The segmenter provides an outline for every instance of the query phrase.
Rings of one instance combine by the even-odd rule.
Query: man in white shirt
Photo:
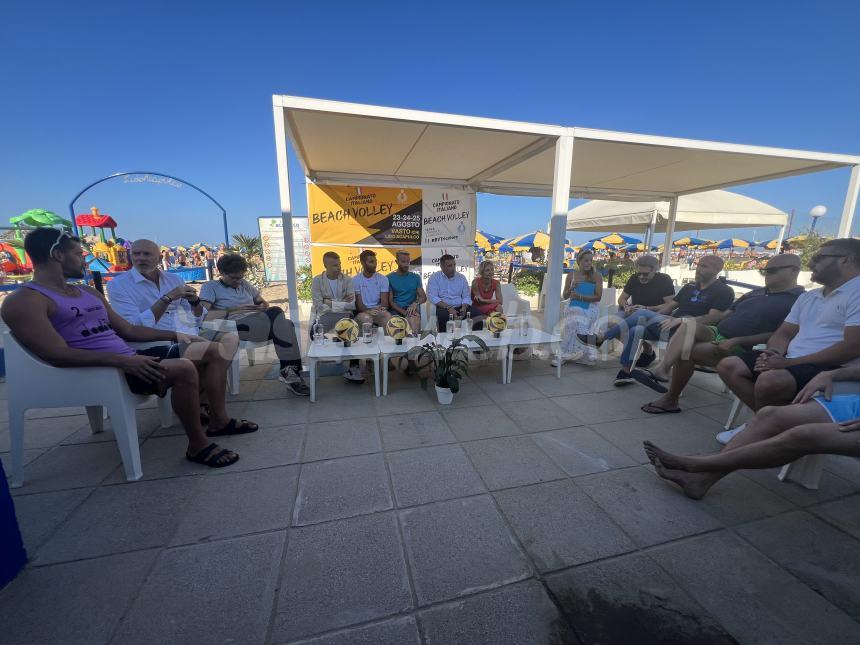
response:
[[[366,323],[373,323],[382,327],[392,316],[389,312],[390,302],[390,286],[387,278],[377,272],[377,259],[374,251],[367,249],[360,254],[359,258],[363,271],[352,278],[357,313],[355,317],[357,323],[361,326]]]
[[[456,316],[464,317],[468,311],[474,317],[483,314],[472,306],[470,286],[465,276],[456,271],[456,261],[453,255],[447,254],[440,257],[440,270],[431,275],[428,281],[427,298],[435,306],[438,330],[444,331],[448,320]]]
[[[153,241],[143,239],[133,242],[131,250],[132,269],[115,277],[108,283],[107,290],[111,306],[120,316],[132,324],[195,335],[206,313],[195,290],[184,283],[180,276],[161,271],[159,248]],[[237,343],[233,335],[226,335],[218,342],[200,342],[179,347],[182,356],[202,365],[211,377],[201,395],[207,403],[201,403],[201,421],[209,426],[207,436],[215,436],[252,432],[258,429],[257,424],[244,420],[231,419],[226,412],[226,382],[229,365],[237,349]]]
[[[771,336],[764,352],[751,352],[724,359],[716,366],[721,378],[744,403],[756,411],[767,405],[785,405],[791,402],[799,390],[820,372],[860,363],[860,239],[840,238],[824,243],[810,261],[813,280],[825,286],[800,295],[783,323]]]

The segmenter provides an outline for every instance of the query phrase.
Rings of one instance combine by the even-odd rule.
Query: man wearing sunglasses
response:
[[[718,365],[718,372],[725,383],[747,406],[756,411],[767,405],[785,405],[791,402],[799,390],[820,372],[860,364],[860,239],[840,238],[824,243],[810,261],[812,280],[824,286],[802,294],[797,300],[783,323],[769,339],[766,350],[723,359]]]
[[[696,281],[681,288],[677,294],[658,307],[637,309],[601,334],[594,336],[576,334],[582,343],[594,343],[598,348],[606,339],[623,338],[624,344],[620,359],[621,369],[616,375],[615,386],[631,385],[643,372],[633,372],[633,354],[640,339],[655,340],[671,336],[686,317],[690,317],[703,324],[710,324],[718,320],[724,311],[728,309],[734,299],[734,292],[726,283],[718,279],[724,263],[718,255],[708,255],[701,258],[696,268]]]
[[[99,292],[89,287],[68,284],[67,279],[83,279],[86,268],[85,254],[79,239],[50,228],[39,228],[27,234],[24,245],[34,267],[33,279],[7,297],[2,306],[2,317],[18,342],[41,359],[55,367],[113,367],[123,370],[130,390],[135,393],[164,396],[168,388],[172,388],[172,406],[188,437],[186,456],[188,460],[215,468],[228,466],[238,461],[238,454],[209,441],[200,421],[199,406],[199,383],[224,386],[225,375],[214,370],[198,370],[194,363],[173,353],[173,344],[135,351],[126,342],[168,341],[174,343],[204,344],[202,338],[175,331],[158,330],[130,323],[114,311]]]
[[[653,255],[643,255],[636,259],[634,263],[635,272],[627,281],[618,299],[618,307],[625,317],[632,315],[638,309],[646,309],[655,311],[663,306],[675,293],[673,281],[669,275],[658,272],[659,260]],[[636,362],[635,367],[648,367],[656,357],[652,347],[648,342],[643,341],[641,354]]]
[[[762,271],[765,278],[765,287],[752,290],[737,300],[712,324],[702,324],[691,319],[683,324],[672,337],[660,364],[638,380],[665,395],[643,406],[642,411],[653,414],[681,411],[678,406],[680,394],[693,375],[695,364],[713,367],[723,358],[744,353],[758,344],[767,342],[771,335],[783,322],[797,299],[804,289],[796,285],[801,265],[799,256],[787,254],[773,256]],[[668,393],[662,383],[671,380]]]

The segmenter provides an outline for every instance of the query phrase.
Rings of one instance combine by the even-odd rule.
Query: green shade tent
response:
[[[31,209],[20,215],[9,219],[10,224],[16,227],[20,226],[37,227],[54,227],[61,226],[64,228],[71,229],[72,223],[68,220],[61,217],[50,211],[42,209]]]

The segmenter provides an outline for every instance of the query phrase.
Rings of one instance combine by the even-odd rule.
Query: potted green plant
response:
[[[421,386],[426,388],[428,377],[432,375],[439,404],[451,404],[454,395],[459,391],[460,381],[468,372],[469,347],[465,343],[469,340],[486,352],[488,348],[482,339],[472,334],[468,334],[458,338],[453,338],[447,346],[438,344],[434,341],[411,348],[407,354],[407,358],[414,366],[414,371],[418,373],[421,378]]]

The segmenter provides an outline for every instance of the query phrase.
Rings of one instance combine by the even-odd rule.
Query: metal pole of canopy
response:
[[[282,232],[284,240],[284,249],[288,290],[289,317],[295,326],[300,338],[301,324],[297,293],[297,283],[295,267],[295,257],[293,241],[292,214],[285,124],[282,106],[273,106],[280,204],[282,220]]]
[[[851,232],[854,212],[856,208],[860,189],[860,165],[855,165],[852,169],[842,215],[839,226],[838,233],[838,237],[842,238],[851,237]]]
[[[780,227],[780,231],[778,236],[776,248],[776,254],[782,253],[782,245],[785,238],[786,228],[785,224]]]
[[[552,211],[550,223],[550,239],[547,262],[547,295],[544,313],[544,330],[548,332],[552,331],[559,319],[561,280],[563,272],[564,248],[567,220],[567,214],[569,209],[574,141],[573,135],[563,135],[556,141],[552,201]]]
[[[674,231],[677,213],[678,197],[676,196],[669,199],[669,215],[666,228],[663,253],[660,270],[664,273],[670,264],[672,249],[672,239],[674,235]]]

